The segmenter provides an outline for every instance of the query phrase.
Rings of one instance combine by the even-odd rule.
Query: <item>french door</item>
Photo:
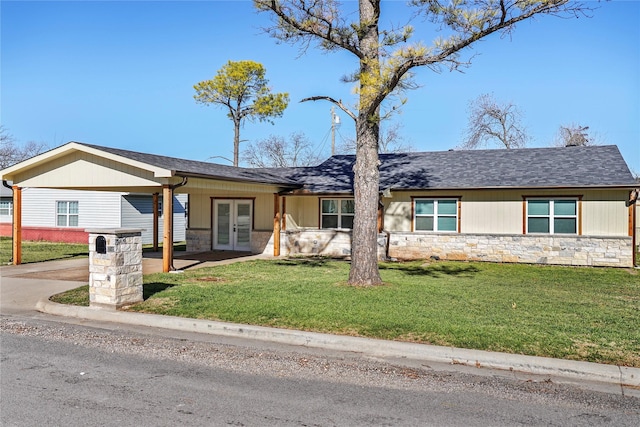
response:
[[[214,211],[213,250],[251,251],[252,206],[252,200],[215,199],[214,204]]]

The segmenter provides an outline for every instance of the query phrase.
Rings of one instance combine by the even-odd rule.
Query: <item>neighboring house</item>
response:
[[[479,260],[483,261],[626,267],[634,265],[635,207],[629,200],[638,186],[616,146],[593,146],[384,154],[380,154],[379,258]],[[334,156],[317,167],[258,169],[245,169],[72,142],[5,170],[3,174],[22,187],[87,188],[148,194],[162,191],[165,198],[188,193],[188,225],[186,236],[187,251],[231,250],[280,255],[349,255],[354,212],[352,168],[355,156]]]
[[[38,240],[75,243],[88,243],[88,235],[85,231],[86,228],[135,228],[142,229],[142,244],[153,244],[153,196],[146,194],[135,194],[119,192],[69,190],[42,188],[23,188],[22,193],[23,204],[22,213],[22,240]],[[0,236],[12,236],[13,205],[12,191],[3,186],[0,203]],[[175,197],[173,206],[174,216],[174,229],[173,238],[175,242],[184,241],[186,237],[186,204],[187,196],[183,194]],[[159,205],[160,219],[158,227],[159,240],[162,240],[163,227],[161,199]]]

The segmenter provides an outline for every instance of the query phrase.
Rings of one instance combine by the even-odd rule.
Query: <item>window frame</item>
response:
[[[577,236],[582,235],[582,217],[581,213],[582,209],[582,196],[578,195],[564,196],[560,195],[558,196],[523,196],[523,234],[530,235],[540,235]],[[534,201],[536,200],[549,202],[549,213],[546,215],[529,215],[529,201]],[[549,232],[529,232],[529,218],[548,218],[549,222]],[[575,202],[575,214],[571,215],[555,214],[555,201],[571,201]],[[555,227],[555,219],[575,219],[575,231],[571,233],[556,232]]]
[[[352,230],[354,226],[350,227],[342,227],[342,220],[343,216],[351,217],[351,224],[353,224],[353,219],[355,216],[355,199],[352,197],[323,197],[319,199],[319,229],[328,230]],[[326,215],[336,215],[338,220],[337,227],[323,227],[323,217]],[[334,213],[323,213],[323,201],[335,201],[337,204],[338,212]],[[354,204],[354,213],[342,213],[342,201],[352,201]]]
[[[411,207],[412,210],[411,215],[411,231],[414,232],[437,233],[461,233],[461,196],[439,196],[435,197],[423,196],[411,196]],[[416,204],[420,201],[434,201],[434,211],[432,215],[422,214],[417,214]],[[451,214],[440,214],[438,211],[438,201],[455,201],[455,216]],[[438,230],[438,218],[450,218],[455,217],[455,230]],[[433,217],[433,230],[419,230],[416,225],[418,217]]]
[[[3,200],[1,201],[0,202],[0,216],[12,216],[13,214],[13,204],[12,200]],[[1,211],[7,209],[7,213],[6,214]],[[6,204],[7,208],[2,206]]]
[[[71,228],[75,228],[79,227],[79,200],[56,200],[55,205],[55,221],[56,227]],[[71,213],[70,208],[72,203],[75,203],[77,208],[75,213]],[[61,204],[65,204],[66,207],[65,212],[60,212],[59,207]],[[70,220],[72,217],[76,217],[76,225],[70,225]],[[58,220],[63,217],[65,218],[65,224],[62,226]]]

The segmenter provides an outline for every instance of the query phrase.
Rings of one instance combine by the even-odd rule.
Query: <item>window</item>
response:
[[[78,201],[56,201],[56,213],[57,217],[56,222],[57,226],[62,227],[78,227]]]
[[[12,202],[10,201],[0,201],[0,215],[3,216],[8,216],[12,215]]]
[[[563,234],[577,234],[577,225],[578,221],[577,208],[577,200],[573,199],[527,199],[526,228],[526,233]]]
[[[321,199],[321,228],[335,228],[352,229],[353,227],[354,209],[354,199]]]
[[[414,199],[414,231],[429,231],[458,232],[458,199]]]

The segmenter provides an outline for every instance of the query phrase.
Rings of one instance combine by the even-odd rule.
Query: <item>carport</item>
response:
[[[282,213],[281,193],[300,187],[296,182],[261,170],[239,168],[213,163],[194,161],[74,142],[70,142],[61,146],[12,166],[2,171],[3,182],[12,181],[13,199],[13,265],[21,264],[22,228],[22,189],[27,188],[40,188],[127,192],[153,195],[154,205],[154,250],[158,249],[158,205],[162,199],[163,225],[163,271],[168,273],[173,267],[173,196],[178,193],[195,194],[202,199],[215,199],[218,193],[227,195],[231,194],[250,195],[259,195],[263,199],[268,194],[273,194],[273,255],[280,255],[280,233]]]

